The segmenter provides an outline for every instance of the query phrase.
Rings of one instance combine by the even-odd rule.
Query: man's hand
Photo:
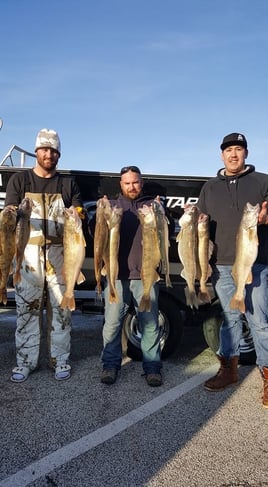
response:
[[[258,223],[261,224],[268,224],[268,202],[266,201],[264,201],[261,206],[261,209],[258,218]]]

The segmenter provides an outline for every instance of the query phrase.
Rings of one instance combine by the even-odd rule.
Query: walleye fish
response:
[[[119,267],[118,264],[118,255],[120,239],[120,226],[122,218],[123,212],[123,208],[119,208],[115,206],[113,208],[106,206],[104,210],[104,214],[106,219],[109,230],[109,274],[108,278],[109,288],[109,303],[118,303],[118,295],[116,289],[116,285],[115,281],[117,280]]]
[[[198,297],[201,303],[207,303],[211,302],[210,294],[209,294],[207,286],[207,279],[211,276],[212,270],[209,261],[211,257],[213,250],[214,245],[209,238],[209,218],[207,214],[201,213],[198,218],[197,230],[198,232],[198,257],[197,278],[200,282],[200,285]]]
[[[11,267],[15,252],[15,236],[17,213],[16,207],[9,205],[2,210],[0,214],[0,303],[7,304],[7,284],[8,278],[12,271]]]
[[[169,269],[169,250],[170,242],[169,244],[168,226],[169,222],[165,214],[165,211],[161,203],[159,195],[154,201],[152,205],[155,217],[159,245],[161,258],[161,273],[165,275],[165,279],[166,287],[173,287],[170,280]]]
[[[183,267],[181,275],[186,281],[187,285],[185,289],[186,302],[191,308],[195,307],[197,310],[199,304],[195,288],[195,280],[197,276],[197,252],[198,236],[197,232],[198,208],[194,205],[189,205],[184,209],[184,213],[179,220],[179,224],[181,228],[177,236],[176,240],[178,244],[178,254]]]
[[[106,273],[108,282],[110,281],[109,250],[109,230],[106,219],[105,214],[111,210],[110,203],[107,197],[105,196],[97,201],[96,218],[96,223],[94,237],[94,267],[96,283],[97,300],[101,301],[102,299],[101,276]],[[105,267],[103,269],[103,263]]]
[[[139,218],[142,226],[142,261],[141,278],[143,285],[143,295],[139,307],[139,311],[150,311],[151,307],[150,291],[153,284],[159,280],[159,276],[156,270],[159,265],[161,257],[157,232],[155,215],[151,206],[143,205],[143,207],[138,209]]]
[[[28,242],[30,234],[30,218],[33,205],[33,201],[27,197],[23,199],[18,208],[18,213],[17,211],[18,219],[16,228],[15,243],[15,264],[16,264],[13,276],[13,284],[15,285],[20,282],[21,278],[20,272],[24,255],[25,248]]]
[[[63,272],[66,288],[60,305],[63,310],[67,308],[73,312],[75,309],[74,288],[76,283],[81,284],[85,279],[85,277],[81,271],[81,269],[85,256],[85,248],[86,244],[83,233],[81,220],[75,208],[71,206],[69,209],[65,209],[65,217],[63,241],[63,253],[64,257]]]
[[[244,208],[236,239],[236,254],[235,261],[232,268],[232,275],[236,286],[236,290],[231,300],[230,305],[230,309],[238,309],[241,313],[245,313],[244,289],[246,284],[250,284],[252,281],[252,267],[256,259],[258,251],[258,239],[257,232],[258,216],[260,209],[259,203],[254,206],[247,202]]]

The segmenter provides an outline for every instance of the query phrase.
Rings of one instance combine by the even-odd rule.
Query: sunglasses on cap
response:
[[[126,166],[122,168],[120,172],[120,175],[122,175],[128,172],[129,171],[135,172],[136,173],[141,174],[141,173],[140,169],[136,166]]]

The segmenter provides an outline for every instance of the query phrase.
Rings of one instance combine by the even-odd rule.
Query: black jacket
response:
[[[198,203],[199,209],[210,216],[210,236],[215,245],[215,253],[214,258],[217,264],[228,265],[233,265],[235,258],[236,236],[246,202],[248,202],[254,205],[261,204],[268,199],[268,175],[256,172],[253,165],[246,166],[247,171],[236,176],[225,176],[224,169],[219,170],[216,177],[206,182],[201,191]],[[268,265],[268,225],[258,225],[259,248],[258,255],[256,262]]]

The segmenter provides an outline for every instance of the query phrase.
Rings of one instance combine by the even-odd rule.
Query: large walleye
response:
[[[81,270],[85,255],[85,241],[82,228],[82,223],[77,211],[73,206],[68,209],[65,209],[65,220],[64,224],[63,247],[64,262],[63,265],[63,272],[66,288],[60,305],[63,310],[67,308],[73,312],[75,309],[74,288],[76,283],[80,284],[86,279],[81,271]]]
[[[15,236],[17,213],[16,207],[9,205],[4,208],[0,214],[0,303],[7,304],[7,285],[8,277],[11,272],[12,262],[15,252]]]
[[[211,300],[207,285],[207,279],[211,276],[212,270],[209,261],[211,257],[213,250],[213,244],[209,238],[209,216],[203,213],[199,214],[197,226],[198,236],[198,265],[197,278],[200,282],[200,285],[198,297],[201,303],[209,303]]]
[[[107,224],[107,220],[105,214],[111,210],[110,203],[107,197],[105,196],[97,201],[96,216],[96,223],[94,237],[94,263],[95,277],[97,285],[96,286],[97,298],[100,302],[102,299],[101,276],[105,273],[107,277],[108,283],[110,280],[109,251],[109,229]]]
[[[198,304],[199,304],[195,288],[195,280],[197,277],[197,249],[198,241],[197,224],[199,211],[195,205],[190,205],[185,207],[183,215],[179,220],[180,230],[177,236],[176,240],[178,244],[178,252],[180,260],[183,266],[181,273],[181,275],[186,281],[187,285],[185,289],[186,303],[192,308],[198,308]]]
[[[21,278],[20,270],[21,270],[22,261],[24,257],[24,251],[29,239],[30,233],[30,218],[33,205],[33,202],[30,198],[26,197],[21,202],[18,208],[18,212],[17,213],[18,217],[16,229],[15,244],[15,268],[13,276],[13,284],[15,285],[20,282]]]
[[[170,280],[169,269],[169,248],[170,244],[169,243],[168,226],[169,222],[165,214],[165,211],[161,203],[159,195],[153,202],[152,207],[155,215],[157,232],[160,251],[161,259],[161,273],[165,275],[165,282],[167,287],[173,287]]]
[[[109,303],[118,303],[118,297],[116,289],[116,285],[115,281],[117,280],[119,267],[118,264],[118,255],[120,240],[120,226],[122,218],[123,212],[123,208],[106,206],[104,210],[104,214],[106,219],[109,230],[109,277],[108,281],[109,285]]]
[[[260,209],[259,203],[254,206],[247,202],[244,208],[236,239],[236,257],[232,269],[232,275],[236,286],[236,290],[231,300],[230,305],[230,309],[238,309],[241,313],[245,313],[244,289],[246,284],[250,284],[252,281],[252,267],[256,259],[258,250],[258,239],[257,232],[258,216]]]
[[[151,307],[150,291],[155,282],[159,280],[159,276],[156,270],[159,265],[161,257],[157,232],[155,214],[151,206],[143,205],[143,207],[138,209],[139,217],[142,227],[142,259],[141,278],[143,285],[143,295],[139,307],[139,311],[150,311]]]

